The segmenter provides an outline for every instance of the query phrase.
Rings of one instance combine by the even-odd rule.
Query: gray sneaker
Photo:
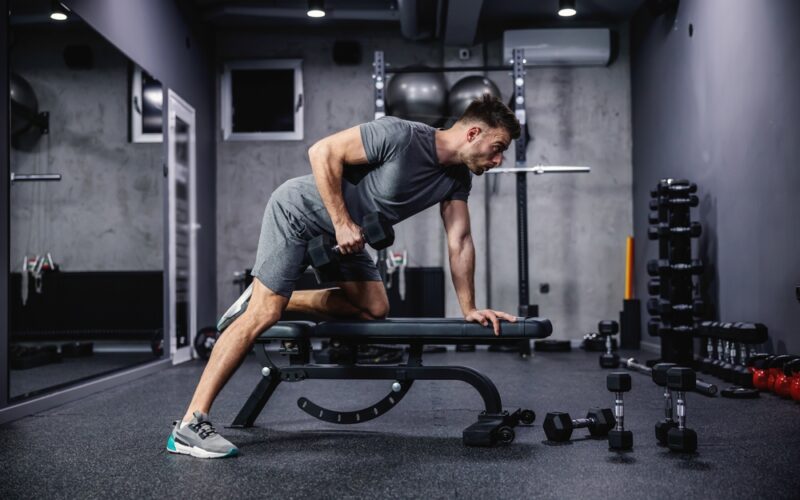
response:
[[[181,429],[181,420],[177,421],[167,441],[167,451],[178,454],[186,454],[200,458],[217,458],[232,457],[238,455],[238,448],[230,442],[217,433],[207,416],[195,410],[192,420]]]
[[[226,312],[224,314],[217,323],[217,330],[221,333],[237,318],[246,310],[253,290],[253,284],[251,283],[248,287]]]

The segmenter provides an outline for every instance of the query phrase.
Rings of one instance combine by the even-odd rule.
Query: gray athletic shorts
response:
[[[283,191],[279,187],[270,199],[264,213],[255,263],[251,274],[272,291],[282,296],[289,298],[294,290],[297,281],[310,264],[306,252],[309,240],[325,232],[320,226],[301,216],[291,209],[291,205],[281,201]],[[326,282],[358,281],[382,281],[375,262],[366,249],[354,254],[341,256],[338,267],[324,277]]]

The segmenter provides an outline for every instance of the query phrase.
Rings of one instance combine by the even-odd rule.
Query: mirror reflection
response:
[[[51,1],[14,0],[10,2],[10,158],[11,185],[10,189],[9,394],[12,399],[22,399],[157,358],[163,354],[163,278],[164,262],[163,167],[161,137],[161,86],[155,78],[136,65],[71,12],[61,21],[51,19]]]

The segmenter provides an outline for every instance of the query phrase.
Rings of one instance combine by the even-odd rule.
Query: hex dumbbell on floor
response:
[[[676,405],[676,411],[678,418],[677,427],[669,429],[667,436],[667,444],[670,450],[678,452],[691,453],[697,450],[697,436],[695,431],[686,427],[686,392],[694,390],[696,381],[696,376],[694,371],[688,368],[674,367],[667,370],[667,386],[676,393],[677,404]]]
[[[615,394],[615,400],[614,415],[616,423],[615,428],[609,432],[609,449],[619,451],[630,450],[633,446],[633,437],[632,432],[624,430],[624,410],[623,393],[631,390],[632,382],[629,374],[622,372],[615,372],[607,375],[607,389]]]
[[[673,400],[671,388],[667,384],[667,374],[668,370],[676,366],[674,363],[660,363],[653,366],[651,374],[653,382],[660,387],[664,387],[664,404],[665,418],[656,423],[655,428],[655,433],[658,443],[662,445],[666,445],[669,430],[678,426],[677,422],[674,420],[673,411]]]
[[[392,245],[394,241],[394,231],[390,223],[378,212],[366,214],[361,223],[362,236],[368,245],[377,250],[383,249]],[[324,272],[339,258],[339,248],[330,236],[320,235],[310,241],[308,247],[308,254],[312,266],[319,271]]]
[[[613,413],[610,409],[603,409],[595,408],[589,410],[585,418],[581,419],[572,419],[568,413],[562,412],[551,412],[546,415],[543,425],[544,430],[548,440],[558,442],[568,441],[570,438],[574,429],[587,428],[592,437],[605,437],[614,426],[616,422]]]
[[[599,359],[600,366],[603,368],[619,368],[619,355],[613,351],[612,336],[619,332],[619,325],[616,321],[608,320],[603,320],[598,323],[598,329],[599,335],[605,338],[605,342],[606,352],[601,355]]]

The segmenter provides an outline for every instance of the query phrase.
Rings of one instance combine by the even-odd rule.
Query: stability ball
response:
[[[445,114],[447,103],[447,86],[443,73],[427,72],[419,73],[396,73],[389,82],[387,90],[387,111],[389,115],[420,122],[433,126],[441,124]]]
[[[478,75],[471,75],[463,78],[457,81],[450,90],[448,101],[448,116],[454,120],[459,119],[468,106],[474,99],[478,98],[487,93],[497,97],[501,97],[499,89],[492,81],[485,77]]]
[[[11,72],[9,80],[10,114],[11,135],[14,136],[20,135],[30,129],[35,124],[35,118],[38,114],[38,101],[33,89],[29,82],[19,75]]]

